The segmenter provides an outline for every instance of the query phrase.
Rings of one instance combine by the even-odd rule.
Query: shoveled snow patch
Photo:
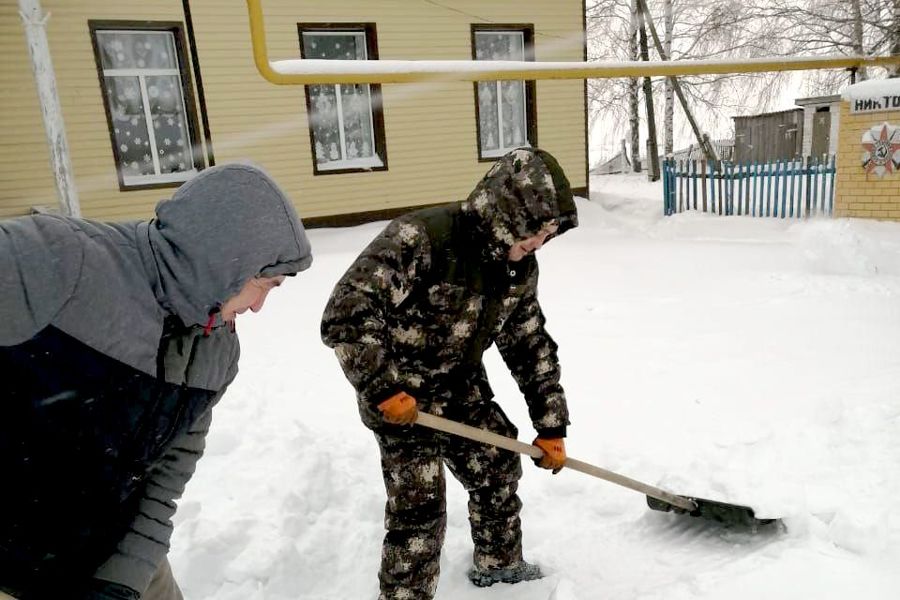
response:
[[[642,495],[573,471],[552,475],[525,462],[521,488],[525,557],[541,564],[549,575],[542,581],[477,589],[464,576],[471,563],[465,491],[448,475],[448,527],[437,600],[627,600],[890,599],[900,587],[900,521],[896,509],[900,483],[900,224],[853,220],[814,219],[807,221],[685,214],[662,218],[661,187],[635,175],[593,178],[594,201],[579,201],[581,226],[542,248],[540,296],[550,331],[559,345],[572,422],[567,443],[570,455],[672,491],[750,505],[762,516],[783,517],[786,528],[751,534],[724,530],[696,519],[649,511]],[[358,419],[353,394],[331,351],[319,342],[320,314],[334,283],[384,223],[311,232],[315,265],[271,294],[263,312],[239,318],[242,345],[241,374],[215,411],[209,446],[177,514],[171,556],[174,572],[190,600],[317,600],[376,599],[384,499],[377,444]],[[522,397],[495,350],[485,358],[497,399],[528,442],[534,435]]]

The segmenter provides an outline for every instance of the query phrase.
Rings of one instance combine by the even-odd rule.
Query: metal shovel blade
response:
[[[692,512],[659,499],[647,495],[647,503],[650,508],[658,511],[667,512],[671,511],[680,514],[686,514],[719,523],[727,527],[745,527],[754,530],[761,526],[776,522],[778,519],[760,519],[756,517],[754,511],[751,507],[692,497],[684,497],[693,503],[696,507]]]

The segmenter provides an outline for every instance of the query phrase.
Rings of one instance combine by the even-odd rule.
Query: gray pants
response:
[[[148,588],[141,596],[141,600],[183,600],[183,596],[173,576],[168,560],[164,558],[162,563],[152,579]],[[15,600],[15,598],[0,591],[0,600]]]

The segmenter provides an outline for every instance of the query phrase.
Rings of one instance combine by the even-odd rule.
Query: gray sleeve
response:
[[[205,447],[205,440],[211,421],[211,410],[205,413],[190,430],[175,441],[170,449],[152,471],[145,485],[137,513],[130,527],[118,544],[116,550],[94,574],[94,578],[114,582],[143,593],[169,549],[169,541],[173,528],[171,519],[176,511],[176,500],[183,494],[186,484],[193,474]]]
[[[0,346],[16,345],[27,341],[49,324],[73,293],[79,279],[83,257],[83,248],[77,235],[69,224],[61,217],[44,215],[0,221]]]

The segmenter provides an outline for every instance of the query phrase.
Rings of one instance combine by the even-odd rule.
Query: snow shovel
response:
[[[674,512],[717,522],[726,526],[746,527],[754,531],[760,526],[774,522],[778,519],[757,519],[751,507],[698,498],[676,495],[613,472],[573,458],[567,458],[564,466],[642,493],[646,495],[648,506],[652,509],[665,512]],[[544,455],[538,447],[488,431],[419,411],[416,423],[429,428],[491,445],[539,459]]]

